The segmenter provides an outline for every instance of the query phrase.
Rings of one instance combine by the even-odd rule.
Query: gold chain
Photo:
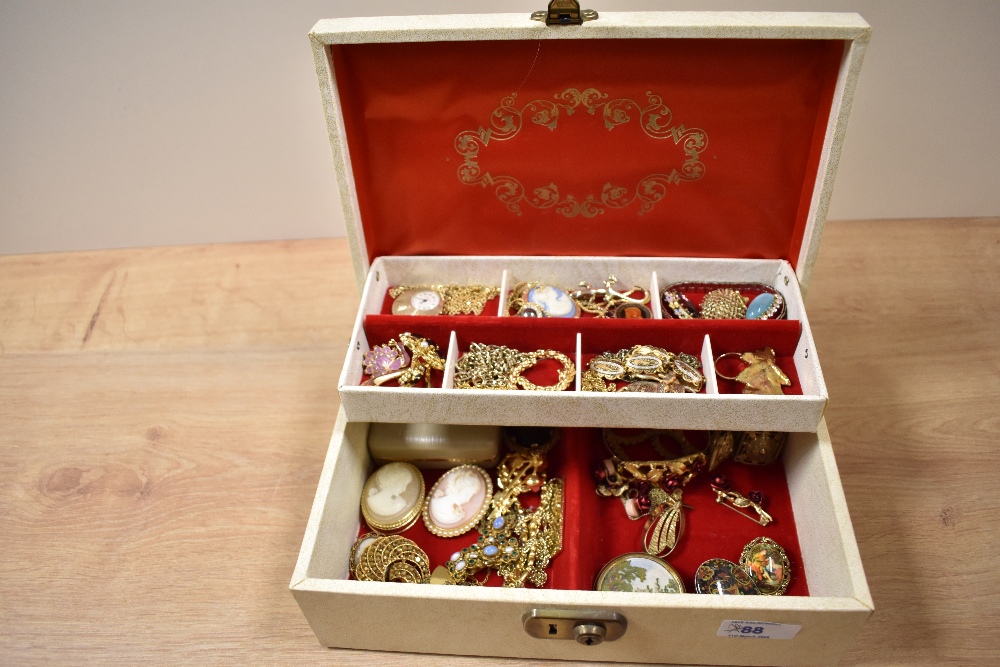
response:
[[[513,368],[522,360],[523,353],[505,346],[500,346],[472,343],[469,350],[457,362],[454,387],[461,389],[491,389],[512,390],[517,388],[512,372]]]
[[[541,350],[525,353],[503,346],[472,343],[468,351],[457,361],[454,388],[463,389],[515,390],[519,387],[528,390],[562,391],[568,388],[575,378],[575,365],[568,356],[553,350]],[[562,364],[556,384],[549,386],[536,385],[520,375],[543,358],[553,358]]]
[[[522,545],[522,558],[500,566],[497,571],[504,577],[504,587],[522,587],[527,580],[537,587],[543,587],[547,580],[545,569],[562,548],[564,503],[564,491],[561,479],[552,479],[543,486],[539,506],[535,511],[525,515],[519,524],[518,536]]]

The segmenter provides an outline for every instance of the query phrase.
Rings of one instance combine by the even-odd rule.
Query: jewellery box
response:
[[[319,21],[311,36],[361,302],[340,384],[342,404],[290,589],[322,644],[337,647],[532,658],[713,664],[816,664],[836,661],[873,610],[823,416],[827,393],[802,300],[819,244],[856,82],[871,28],[855,14],[689,13],[605,13],[580,25],[550,26],[521,14],[362,18]],[[348,559],[360,529],[359,496],[373,465],[366,444],[369,422],[571,426],[581,442],[600,427],[791,431],[777,473],[802,583],[796,596],[760,597],[594,592],[590,562],[636,549],[608,543],[584,485],[569,482],[584,448],[561,453],[566,474],[564,545],[546,589],[511,589],[350,581]],[[699,394],[592,393],[580,391],[581,370],[594,355],[642,343],[698,356],[707,382]],[[522,280],[567,287],[583,281],[596,285],[609,276],[650,291],[652,318],[645,320],[521,318],[507,312],[507,294]],[[576,380],[563,392],[456,389],[455,364],[473,342],[562,352],[576,363]],[[766,283],[785,296],[787,320],[670,320],[659,303],[660,290],[673,282]],[[363,386],[363,354],[406,331],[436,341],[446,364],[432,387]],[[501,288],[479,316],[393,316],[391,287],[472,283]],[[769,346],[792,383],[781,396],[744,395],[737,384],[716,380],[715,359]],[[610,628],[605,642],[587,645],[565,640],[587,618]],[[741,623],[776,624],[755,638],[732,633]]]

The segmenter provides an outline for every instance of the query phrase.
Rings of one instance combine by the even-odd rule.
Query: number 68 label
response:
[[[801,628],[801,625],[775,623],[769,622],[734,620],[724,620],[717,633],[718,636],[754,639],[766,639],[785,640],[794,638]]]

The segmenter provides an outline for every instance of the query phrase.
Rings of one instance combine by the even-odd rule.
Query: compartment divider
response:
[[[663,319],[662,315],[661,300],[659,294],[659,284],[657,272],[653,271],[651,275],[650,298],[650,308],[653,315],[653,319]]]
[[[454,389],[454,379],[458,357],[458,341],[456,331],[452,330],[450,333],[448,351],[445,361],[445,366],[442,384],[442,389]]]
[[[508,300],[508,293],[509,289],[508,284],[508,269],[503,269],[500,289],[500,296],[498,306],[498,317],[505,317],[509,315],[506,306]]]
[[[577,331],[576,338],[576,348],[575,365],[576,369],[575,378],[575,392],[582,392],[582,333]]]
[[[706,395],[719,395],[719,390],[715,368],[715,357],[711,343],[710,336],[705,334],[701,353],[702,367],[706,385],[705,390]]]

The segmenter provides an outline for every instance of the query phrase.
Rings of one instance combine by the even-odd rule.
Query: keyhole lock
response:
[[[603,642],[606,635],[606,629],[603,624],[597,623],[582,623],[576,625],[573,629],[574,636],[577,642],[583,645],[590,646],[596,646]]]
[[[628,623],[620,613],[605,611],[537,609],[532,609],[523,616],[522,621],[525,631],[533,637],[541,639],[552,639],[573,640],[584,646],[596,646],[606,641],[614,641],[624,635]]]

